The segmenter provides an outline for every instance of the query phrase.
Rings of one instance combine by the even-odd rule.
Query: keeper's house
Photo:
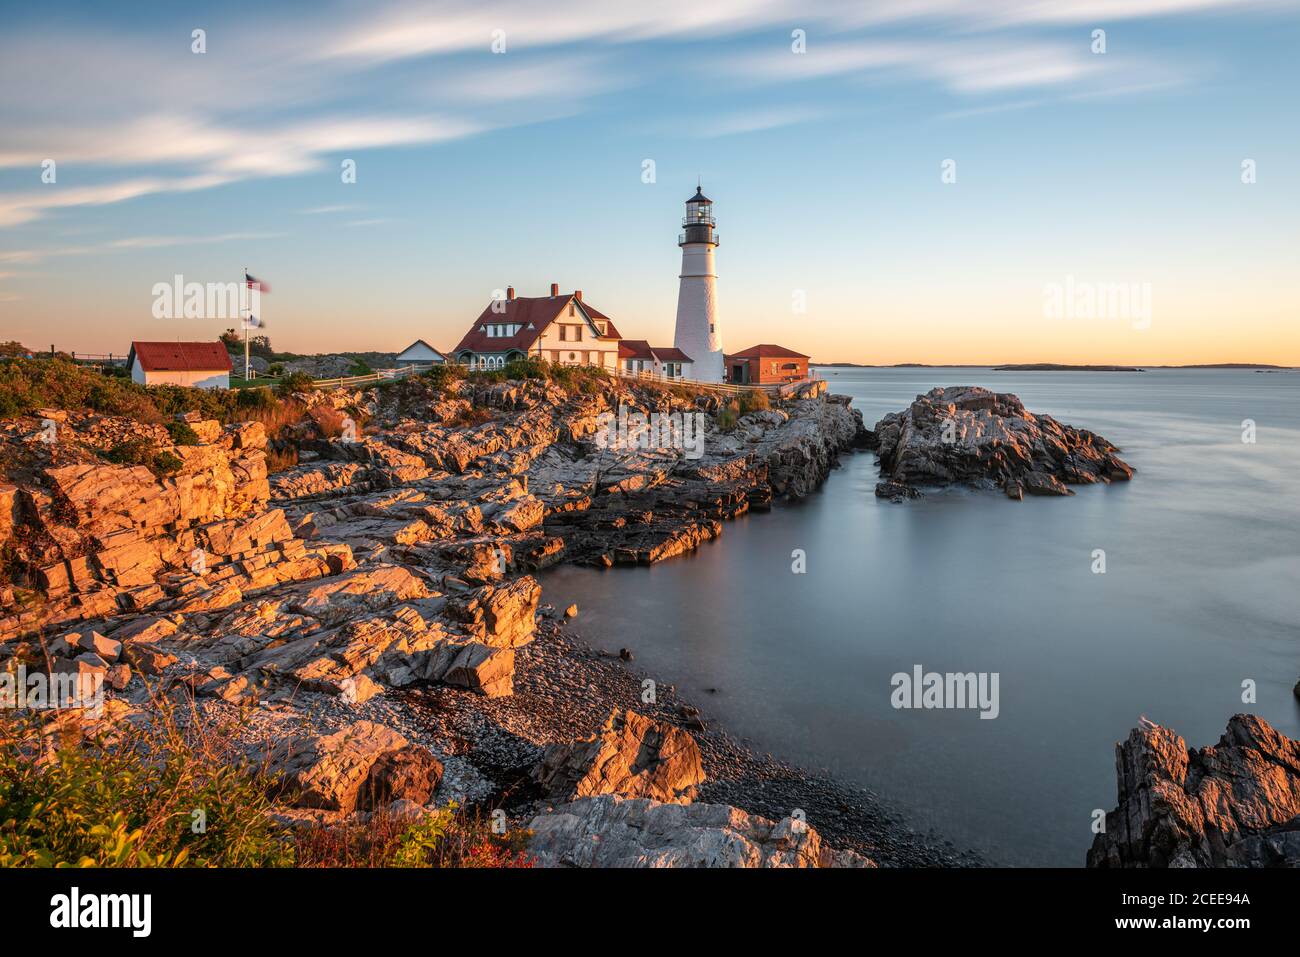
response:
[[[623,340],[619,348],[619,358],[623,371],[630,374],[648,373],[674,379],[692,379],[693,360],[679,349],[672,347],[653,347],[645,340]]]
[[[726,381],[737,384],[776,384],[800,381],[808,377],[809,357],[778,345],[760,344],[737,353],[725,355]]]
[[[553,282],[550,295],[543,297],[517,297],[513,286],[507,289],[505,298],[491,301],[451,353],[455,361],[473,369],[496,369],[515,359],[538,357],[557,364],[598,367],[614,373],[618,367],[621,336],[609,318],[584,301],[581,289],[564,295]]]
[[[176,385],[210,389],[230,387],[229,380],[232,364],[224,343],[219,341],[207,342],[151,342],[133,341],[126,361],[133,382],[144,385]]]

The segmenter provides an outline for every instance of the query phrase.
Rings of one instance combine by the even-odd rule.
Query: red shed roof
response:
[[[646,340],[625,340],[620,341],[618,356],[621,359],[653,360],[653,351]]]
[[[206,342],[149,342],[133,341],[128,359],[128,369],[137,357],[144,371],[220,371],[229,372],[232,368],[230,357],[224,344],[220,341]]]
[[[770,344],[760,344],[736,353],[729,354],[727,358],[801,358],[806,359],[810,357],[778,345]]]
[[[692,362],[694,361],[681,350],[674,347],[652,347],[652,351],[655,357],[661,361],[669,361]]]

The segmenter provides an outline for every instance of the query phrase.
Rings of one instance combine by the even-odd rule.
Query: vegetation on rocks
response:
[[[168,385],[147,387],[61,358],[19,358],[0,359],[0,419],[32,414],[43,409],[74,411],[90,410],[101,414],[123,416],[145,424],[164,424],[179,414],[191,412],[226,423],[248,420],[275,409],[280,401],[269,389],[213,390]]]
[[[42,743],[38,728],[9,712],[0,725],[0,866],[272,866],[292,864],[292,847],[279,835],[266,812],[272,807],[265,783],[231,752],[229,728],[190,719],[163,701],[145,723],[120,722],[109,735],[84,745]],[[41,761],[32,760],[32,748],[49,748]]]
[[[337,824],[292,828],[275,822],[277,780],[236,748],[233,721],[212,719],[160,698],[146,720],[121,720],[109,732],[81,743],[76,728],[53,730],[10,710],[0,716],[0,867],[92,866],[97,867],[532,867],[533,860],[525,851],[529,831],[508,828],[498,834],[482,815],[460,810],[455,804],[414,816],[381,811]]]

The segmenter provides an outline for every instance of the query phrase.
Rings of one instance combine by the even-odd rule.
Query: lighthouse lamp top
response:
[[[712,201],[703,195],[702,188],[697,187],[697,193],[686,202],[686,216],[683,222],[684,227],[694,224],[714,225],[715,221],[711,211]]]

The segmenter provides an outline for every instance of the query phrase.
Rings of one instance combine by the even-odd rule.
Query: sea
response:
[[[1128,372],[998,371],[988,368],[820,368],[835,393],[850,395],[869,426],[937,385],[975,385],[1018,395],[1030,410],[1106,436],[1136,472],[1132,482],[1078,488],[1075,497],[1009,500],[1000,493],[947,488],[898,505],[874,497],[879,468],[872,453],[846,454],[822,488],[804,500],[740,518],[695,553],[649,567],[556,568],[542,575],[544,599],[560,607],[578,603],[582,633],[602,645],[632,649],[636,667],[669,684],[736,736],[807,771],[868,787],[915,828],[977,851],[996,866],[1083,866],[1099,812],[1116,806],[1115,747],[1143,717],[1176,730],[1192,748],[1216,743],[1233,713],[1255,712],[1289,737],[1300,737],[1300,703],[1292,692],[1300,676],[1300,372],[1207,369]],[[919,674],[977,674],[996,695],[996,710],[949,694],[927,706],[898,690]]]

